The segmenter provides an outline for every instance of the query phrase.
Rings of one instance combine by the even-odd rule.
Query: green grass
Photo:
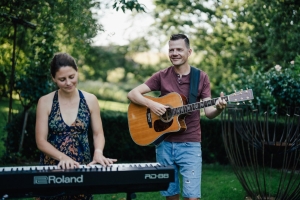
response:
[[[230,166],[210,165],[204,165],[202,171],[202,184],[201,188],[202,196],[201,200],[241,200],[245,199],[246,194],[241,185],[237,179]],[[141,193],[136,193],[136,200],[165,200],[165,198],[161,196],[159,192],[145,192]],[[94,200],[126,200],[126,193],[119,193],[117,194],[108,194],[94,195]]]
[[[245,199],[246,194],[237,178],[234,173],[231,167],[231,166],[209,165],[204,165],[202,171],[202,196],[201,200],[241,200]]]
[[[103,110],[109,110],[114,111],[127,112],[128,108],[128,105],[130,104],[116,102],[104,100],[99,100],[100,109]]]

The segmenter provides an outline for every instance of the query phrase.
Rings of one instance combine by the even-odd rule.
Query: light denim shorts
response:
[[[182,175],[183,192],[182,196],[188,198],[201,198],[201,181],[202,165],[202,161],[201,142],[168,142],[164,141],[156,146],[156,158],[159,163],[163,165],[170,165],[174,166],[175,170],[175,182],[170,183],[169,187],[167,191],[161,191],[161,196],[172,196],[180,193],[180,182],[179,175]]]

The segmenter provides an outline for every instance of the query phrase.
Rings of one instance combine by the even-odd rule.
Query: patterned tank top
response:
[[[79,93],[80,99],[79,107],[76,119],[70,126],[65,123],[63,119],[61,114],[60,107],[58,99],[58,91],[56,91],[53,100],[51,111],[48,120],[48,142],[52,144],[54,147],[68,156],[81,164],[88,164],[91,160],[91,156],[88,138],[88,130],[90,123],[90,117],[91,119],[90,111],[87,104],[83,94],[79,89]],[[40,159],[40,165],[56,165],[60,162],[42,153]]]

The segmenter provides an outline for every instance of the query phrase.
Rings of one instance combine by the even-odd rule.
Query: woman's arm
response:
[[[103,151],[105,144],[105,139],[104,134],[101,117],[100,114],[100,107],[97,99],[95,95],[87,93],[85,93],[85,95],[91,114],[91,124],[93,135],[94,145],[95,151],[94,149],[94,154],[92,162],[87,165],[90,165],[98,163],[99,163],[104,166],[106,166],[112,164],[117,161],[117,159],[107,158],[103,155]]]

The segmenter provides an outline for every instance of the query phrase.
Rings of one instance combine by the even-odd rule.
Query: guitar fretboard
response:
[[[190,104],[185,105],[180,107],[174,108],[169,108],[171,109],[167,112],[173,116],[188,113],[197,110],[207,107],[215,105],[218,98],[213,98],[213,99],[205,101],[198,102]],[[228,101],[228,97],[226,96],[222,97],[220,97],[226,101]]]

